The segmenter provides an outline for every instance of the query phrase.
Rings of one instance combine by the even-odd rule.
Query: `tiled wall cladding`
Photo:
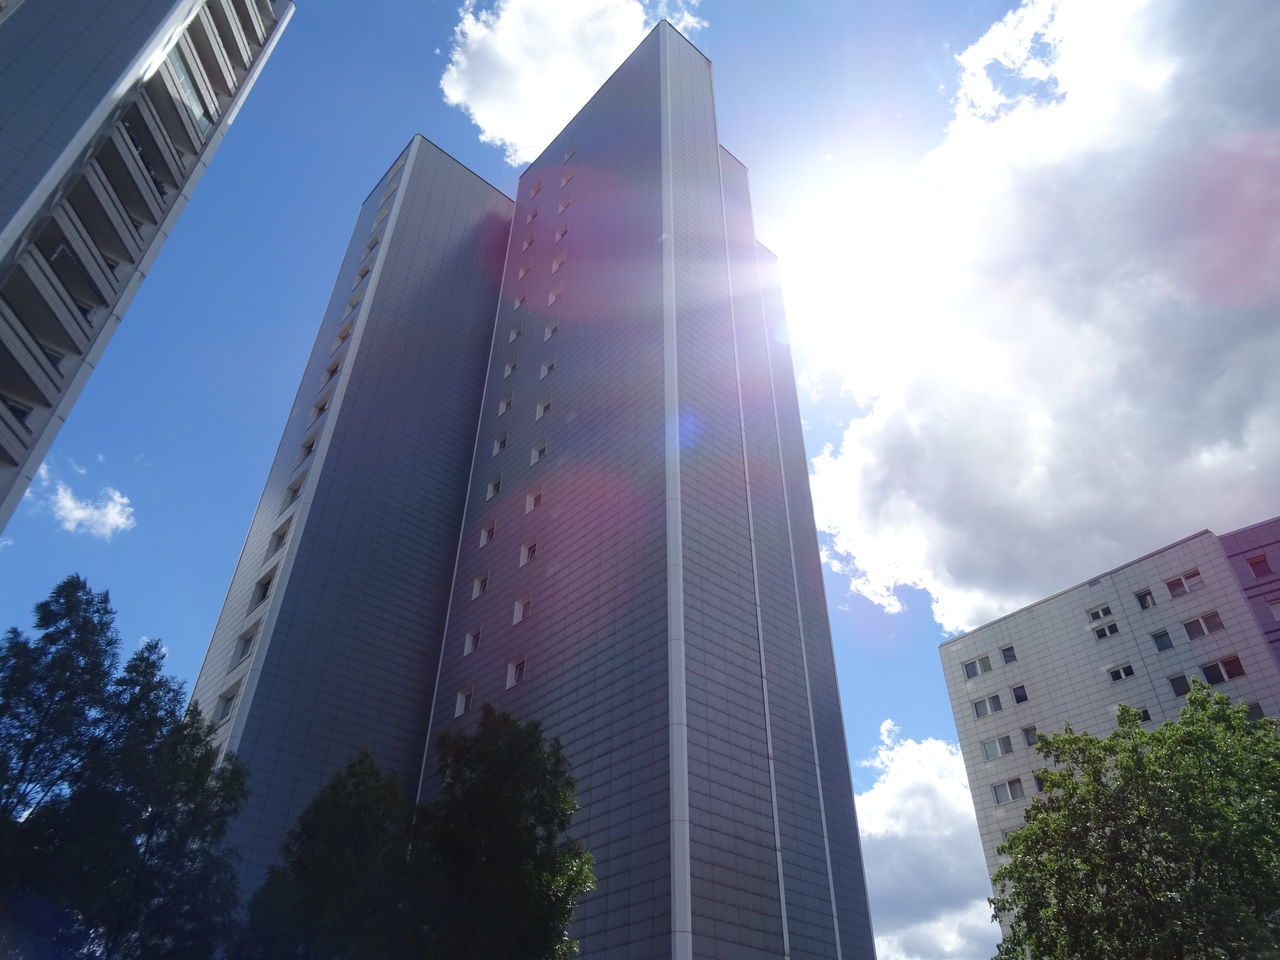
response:
[[[1170,685],[1170,677],[1203,677],[1202,667],[1235,655],[1245,675],[1225,679],[1214,689],[1259,707],[1267,716],[1280,716],[1280,676],[1259,616],[1257,596],[1277,587],[1278,577],[1255,577],[1246,560],[1270,545],[1272,556],[1280,560],[1280,520],[1272,520],[1220,538],[1206,530],[943,644],[940,651],[989,869],[996,869],[1003,833],[1017,827],[1036,790],[1033,772],[1043,761],[1023,740],[1023,728],[1056,733],[1068,722],[1074,729],[1102,736],[1113,730],[1119,703],[1150,711],[1152,726],[1177,716],[1185,701]],[[998,802],[992,787],[1018,779],[1026,796]],[[987,759],[981,744],[1007,736],[1012,750]],[[1194,636],[1185,625],[1214,612],[1218,616],[1203,636]],[[998,695],[1001,708],[978,718],[973,703]],[[967,677],[964,664],[984,657],[990,665]],[[1194,571],[1200,575],[1171,590],[1168,582]],[[1011,692],[1014,686],[1025,687],[1026,701],[1018,703]],[[1011,646],[1015,659],[1008,663],[1000,651]]]
[[[173,0],[41,0],[24,3],[0,26],[0,131],[0,226],[9,221],[176,4]]]
[[[325,780],[363,747],[416,788],[434,681],[503,257],[512,202],[428,142],[416,137],[403,159],[372,193],[362,210],[194,695],[208,714],[226,690],[243,681],[229,745],[250,767],[251,798],[231,837],[246,853],[243,870],[246,889],[259,880],[292,820]],[[240,662],[240,635],[261,621],[261,636],[253,655]],[[250,612],[259,579],[275,568],[271,597]],[[292,516],[286,547],[272,552],[274,534]],[[301,478],[302,487],[295,503],[289,488]],[[302,453],[314,437],[315,452]]]

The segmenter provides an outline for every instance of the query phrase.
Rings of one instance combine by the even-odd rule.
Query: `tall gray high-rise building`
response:
[[[11,516],[170,231],[292,13],[293,3],[283,0],[4,0],[0,4],[0,529]]]
[[[597,858],[598,890],[579,907],[575,930],[587,958],[872,958],[874,953],[793,376],[773,258],[754,238],[745,167],[718,144],[709,62],[670,25],[661,23],[521,176],[514,202],[420,137],[413,140],[365,201],[193,696],[219,725],[218,738],[249,764],[251,799],[232,836],[245,855],[244,885],[257,883],[297,814],[327,778],[364,747],[428,798],[436,788],[432,738],[472,722],[482,702],[540,721],[570,757],[583,808],[573,828]]]

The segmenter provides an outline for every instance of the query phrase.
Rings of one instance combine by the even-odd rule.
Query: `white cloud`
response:
[[[822,400],[844,412],[844,438],[815,461],[814,503],[834,565],[850,574],[851,587],[891,611],[899,608],[898,586],[919,586],[932,594],[934,615],[946,629],[966,629],[1207,526],[1220,532],[1273,515],[1280,460],[1280,337],[1280,99],[1280,60],[1266,40],[1280,34],[1280,6],[1268,0],[1239,0],[1228,17],[1208,4],[1146,0],[1028,0],[957,57],[959,77],[953,118],[940,145],[908,171],[847,170],[817,191],[778,238],[795,344],[809,385],[839,381],[844,396]]]
[[[879,772],[873,786],[855,798],[879,960],[987,960],[994,952],[1000,931],[992,924],[986,899],[990,891],[962,760],[957,747],[938,739],[902,739],[895,724],[887,719],[881,726],[881,743],[873,757],[861,763]]]
[[[693,14],[698,0],[556,0],[498,0],[490,7],[482,7],[474,0],[464,0],[454,34],[449,63],[440,82],[446,103],[463,108],[480,129],[480,140],[503,148],[507,162],[515,166],[533,160],[622,61],[630,54],[656,20],[665,17],[686,34],[706,25]]]
[[[136,524],[134,510],[128,498],[114,488],[105,488],[96,501],[80,500],[66,484],[57,481],[54,492],[49,501],[55,516],[64,530],[74,533],[84,532],[96,537],[109,540],[115,533],[133,528]]]
[[[68,462],[72,470],[76,473],[83,476],[88,473],[87,468],[81,465],[72,458],[68,458]]]
[[[12,538],[4,537],[0,537],[0,551],[8,547],[13,545],[14,542]]]

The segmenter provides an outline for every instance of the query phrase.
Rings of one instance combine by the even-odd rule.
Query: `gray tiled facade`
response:
[[[305,421],[350,298],[347,287],[384,185],[366,205],[195,695],[209,713],[228,712],[221,735],[250,766],[255,799],[237,835],[259,876],[291,820],[319,784],[363,746],[433,797],[436,759],[427,745],[442,730],[469,726],[483,702],[538,721],[565,746],[583,805],[573,829],[596,857],[598,889],[580,905],[574,930],[586,958],[874,958],[795,390],[773,257],[755,242],[745,168],[718,144],[708,61],[667,23],[658,26],[519,179],[514,204],[474,179],[468,189],[414,188],[416,179],[471,176],[425,141],[415,139],[381,254],[427,273],[395,299],[384,266],[374,265],[342,377],[367,376],[385,392],[356,407],[339,393],[307,467]],[[271,563],[265,557],[291,482],[309,470],[257,634],[248,608]],[[415,368],[402,345],[379,355],[367,349],[379,324],[421,341],[424,361],[453,369]],[[476,237],[442,224],[492,224],[502,236],[479,257]],[[413,235],[403,233],[411,196],[417,196]],[[470,290],[474,311],[443,303]]]
[[[989,872],[1001,863],[996,851],[1006,833],[1018,827],[1037,789],[1033,771],[1044,764],[1032,747],[1035,732],[1056,733],[1068,722],[1075,730],[1104,736],[1114,729],[1119,703],[1147,711],[1151,727],[1178,716],[1189,679],[1200,678],[1266,716],[1280,717],[1280,671],[1276,656],[1280,627],[1280,517],[1220,536],[1205,530],[942,644],[940,651]],[[1014,688],[1023,688],[1025,699],[1018,703]]]
[[[267,0],[27,0],[0,6],[0,527],[11,515],[240,106],[294,9],[292,3]]]

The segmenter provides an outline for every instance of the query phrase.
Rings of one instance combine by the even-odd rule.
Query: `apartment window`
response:
[[[526,225],[531,223],[538,217],[538,209],[534,207],[528,211],[526,215]]]
[[[513,309],[519,309],[527,300],[527,292],[521,292],[515,296],[513,303]]]
[[[521,547],[520,559],[519,563],[522,567],[532,561],[536,557],[537,546],[536,542],[530,542]]]
[[[526,495],[525,512],[529,513],[541,505],[543,495],[541,489],[539,489]]]
[[[553,259],[551,266],[551,273],[557,273],[565,264],[567,259],[566,255],[562,253]]]
[[[504,432],[493,440],[492,456],[496,456],[506,448],[507,444],[507,434]]]
[[[1153,608],[1155,604],[1153,593],[1150,589],[1145,589],[1136,593],[1135,596],[1140,610],[1148,610]]]
[[[1134,676],[1134,668],[1130,663],[1125,665],[1111,669],[1109,673],[1112,682],[1118,682]]]
[[[300,499],[302,489],[307,475],[305,473],[291,481],[286,490],[284,508],[287,508]]]
[[[547,301],[548,305],[552,305],[561,297],[563,288],[561,287],[556,287],[549,292]]]
[[[488,590],[489,580],[487,573],[474,577],[473,582],[472,600],[478,598]]]
[[[1280,596],[1273,596],[1266,599],[1269,609],[1274,620],[1280,622]]]
[[[377,228],[387,216],[389,213],[389,208],[384,207],[379,209],[371,226],[371,230]]]
[[[531,187],[529,193],[529,198],[531,199],[539,194],[542,188],[541,181],[536,181]]]
[[[499,400],[498,409],[498,415],[500,416],[506,413],[511,408],[512,402],[512,394],[508,394]]]
[[[34,408],[9,397],[4,395],[0,395],[0,402],[7,410],[23,427],[27,427],[27,421]]]
[[[473,690],[470,688],[458,692],[456,697],[455,706],[455,718],[459,717],[468,712],[472,708],[473,696]]]
[[[522,279],[530,273],[531,269],[531,266],[527,261],[518,267],[517,278],[518,280]]]
[[[1094,633],[1097,640],[1104,640],[1109,636],[1117,635],[1119,631],[1118,625],[1113,622],[1105,625],[1094,628]]]
[[[469,655],[475,651],[480,644],[481,638],[481,630],[479,628],[465,634],[463,655]]]
[[[1027,701],[1029,698],[1024,685],[1019,685],[1011,687],[1011,689],[1015,703],[1019,704]]]
[[[1014,800],[1023,798],[1025,794],[1022,782],[1019,777],[1002,783],[992,785],[992,791],[995,804],[1000,805]]]
[[[509,662],[507,672],[507,680],[506,687],[509,689],[522,682],[525,676],[525,661],[522,657],[521,659]]]
[[[359,285],[369,273],[371,268],[370,262],[364,262],[358,269],[352,285],[353,288]]]
[[[1199,617],[1182,623],[1188,639],[1195,640],[1211,633],[1222,631],[1225,627],[1217,611],[1211,611]]]
[[[344,343],[349,339],[353,331],[353,321],[349,321],[341,327],[336,336],[336,340],[333,349],[335,351]],[[336,372],[336,364],[335,366],[335,374]]]
[[[1097,607],[1093,608],[1088,611],[1088,615],[1091,621],[1098,621],[1109,618],[1113,615],[1109,605],[1102,605]]]
[[[546,456],[547,448],[545,441],[535,446],[531,449],[530,461],[530,465],[534,465]]]
[[[490,481],[487,485],[486,492],[486,500],[489,500],[496,496],[501,490],[501,477],[499,476]]]
[[[560,183],[561,188],[565,187],[574,179],[574,172],[571,170],[567,170],[562,176]]]
[[[558,322],[552,322],[547,324],[544,330],[544,342],[550,340],[558,332],[559,326]]]
[[[542,363],[540,373],[540,379],[545,378],[555,370],[555,366],[556,360],[553,358]]]
[[[1255,721],[1263,719],[1265,715],[1262,706],[1259,702],[1256,702],[1247,704],[1248,714],[1249,719]]]
[[[1180,597],[1197,588],[1203,583],[1198,569],[1194,569],[1165,582],[1171,598]]]
[[[365,250],[371,252],[379,245],[381,238],[380,234],[375,234],[365,243]]]
[[[1003,736],[996,739],[988,741],[982,743],[982,748],[985,759],[989,761],[1013,752],[1012,742],[1010,736]]]
[[[1261,579],[1273,575],[1273,571],[1270,565],[1266,554],[1260,554],[1247,560],[1250,569],[1256,579]]]
[[[299,463],[312,456],[316,449],[318,437],[313,435],[300,447]]]
[[[1190,691],[1190,683],[1184,675],[1176,675],[1178,676],[1169,677],[1168,681],[1175,696],[1184,696]]]
[[[999,695],[991,695],[993,696],[976,701],[972,704],[974,712],[976,718],[981,718],[993,713],[1001,711],[1002,707]]]
[[[1151,634],[1151,638],[1157,650],[1161,652],[1172,648],[1173,644],[1170,634],[1165,630],[1161,630]]]
[[[972,679],[982,674],[989,673],[992,669],[989,657],[984,656],[968,661],[963,664],[963,669],[966,679]]]
[[[233,666],[242,662],[252,651],[255,639],[260,626],[260,622],[240,635],[237,639],[237,643],[234,656]]]
[[[566,163],[576,152],[576,146],[571,146],[567,148],[563,156],[563,159]]]
[[[534,242],[534,238],[532,234],[528,234],[524,239],[522,245],[522,251],[526,251],[532,246]]]
[[[292,517],[273,532],[269,541],[266,557],[272,556],[280,550],[286,541],[291,524]]]
[[[269,595],[274,577],[276,571],[272,570],[255,583],[252,592],[250,605],[249,609],[254,609],[267,599]]]
[[[238,693],[238,685],[220,696],[215,707],[213,721],[214,725],[219,725],[229,719],[233,711]]]
[[[483,527],[480,532],[480,547],[484,547],[492,541],[496,533],[496,521],[491,521]]]
[[[327,412],[331,400],[330,396],[326,396],[315,404],[312,410],[312,422],[316,421]]]
[[[554,242],[559,243],[566,236],[569,231],[568,227],[566,225],[562,225],[556,230],[554,237]]]
[[[513,358],[505,364],[503,373],[504,379],[508,378],[516,371],[518,364],[518,358]]]
[[[572,201],[570,197],[565,197],[560,202],[557,209],[557,214],[563,214],[565,210],[569,207]]]
[[[1043,779],[1038,775],[1033,775],[1033,779],[1037,792],[1043,793],[1045,789],[1045,784]]]
[[[330,363],[328,367],[326,368],[322,386],[330,383],[336,378],[341,366],[341,357]]]
[[[1024,744],[1029,747],[1035,747],[1037,740],[1037,730],[1036,726],[1033,725],[1022,728],[1022,733],[1024,740]]]
[[[551,407],[551,399],[547,398],[536,405],[535,414],[535,420],[540,420],[548,413]]]
[[[513,609],[513,624],[517,624],[521,622],[529,616],[531,609],[531,598],[523,598],[515,601]]]
[[[1238,656],[1233,655],[1218,661],[1201,665],[1200,669],[1206,681],[1212,685],[1217,685],[1234,678],[1244,676],[1245,672]]]
[[[522,325],[514,325],[509,331],[509,338],[508,336],[509,343],[513,343],[522,333]]]
[[[1016,662],[1017,659],[1014,647],[1012,646],[1002,647],[1000,651],[1005,664],[1010,664]]]

